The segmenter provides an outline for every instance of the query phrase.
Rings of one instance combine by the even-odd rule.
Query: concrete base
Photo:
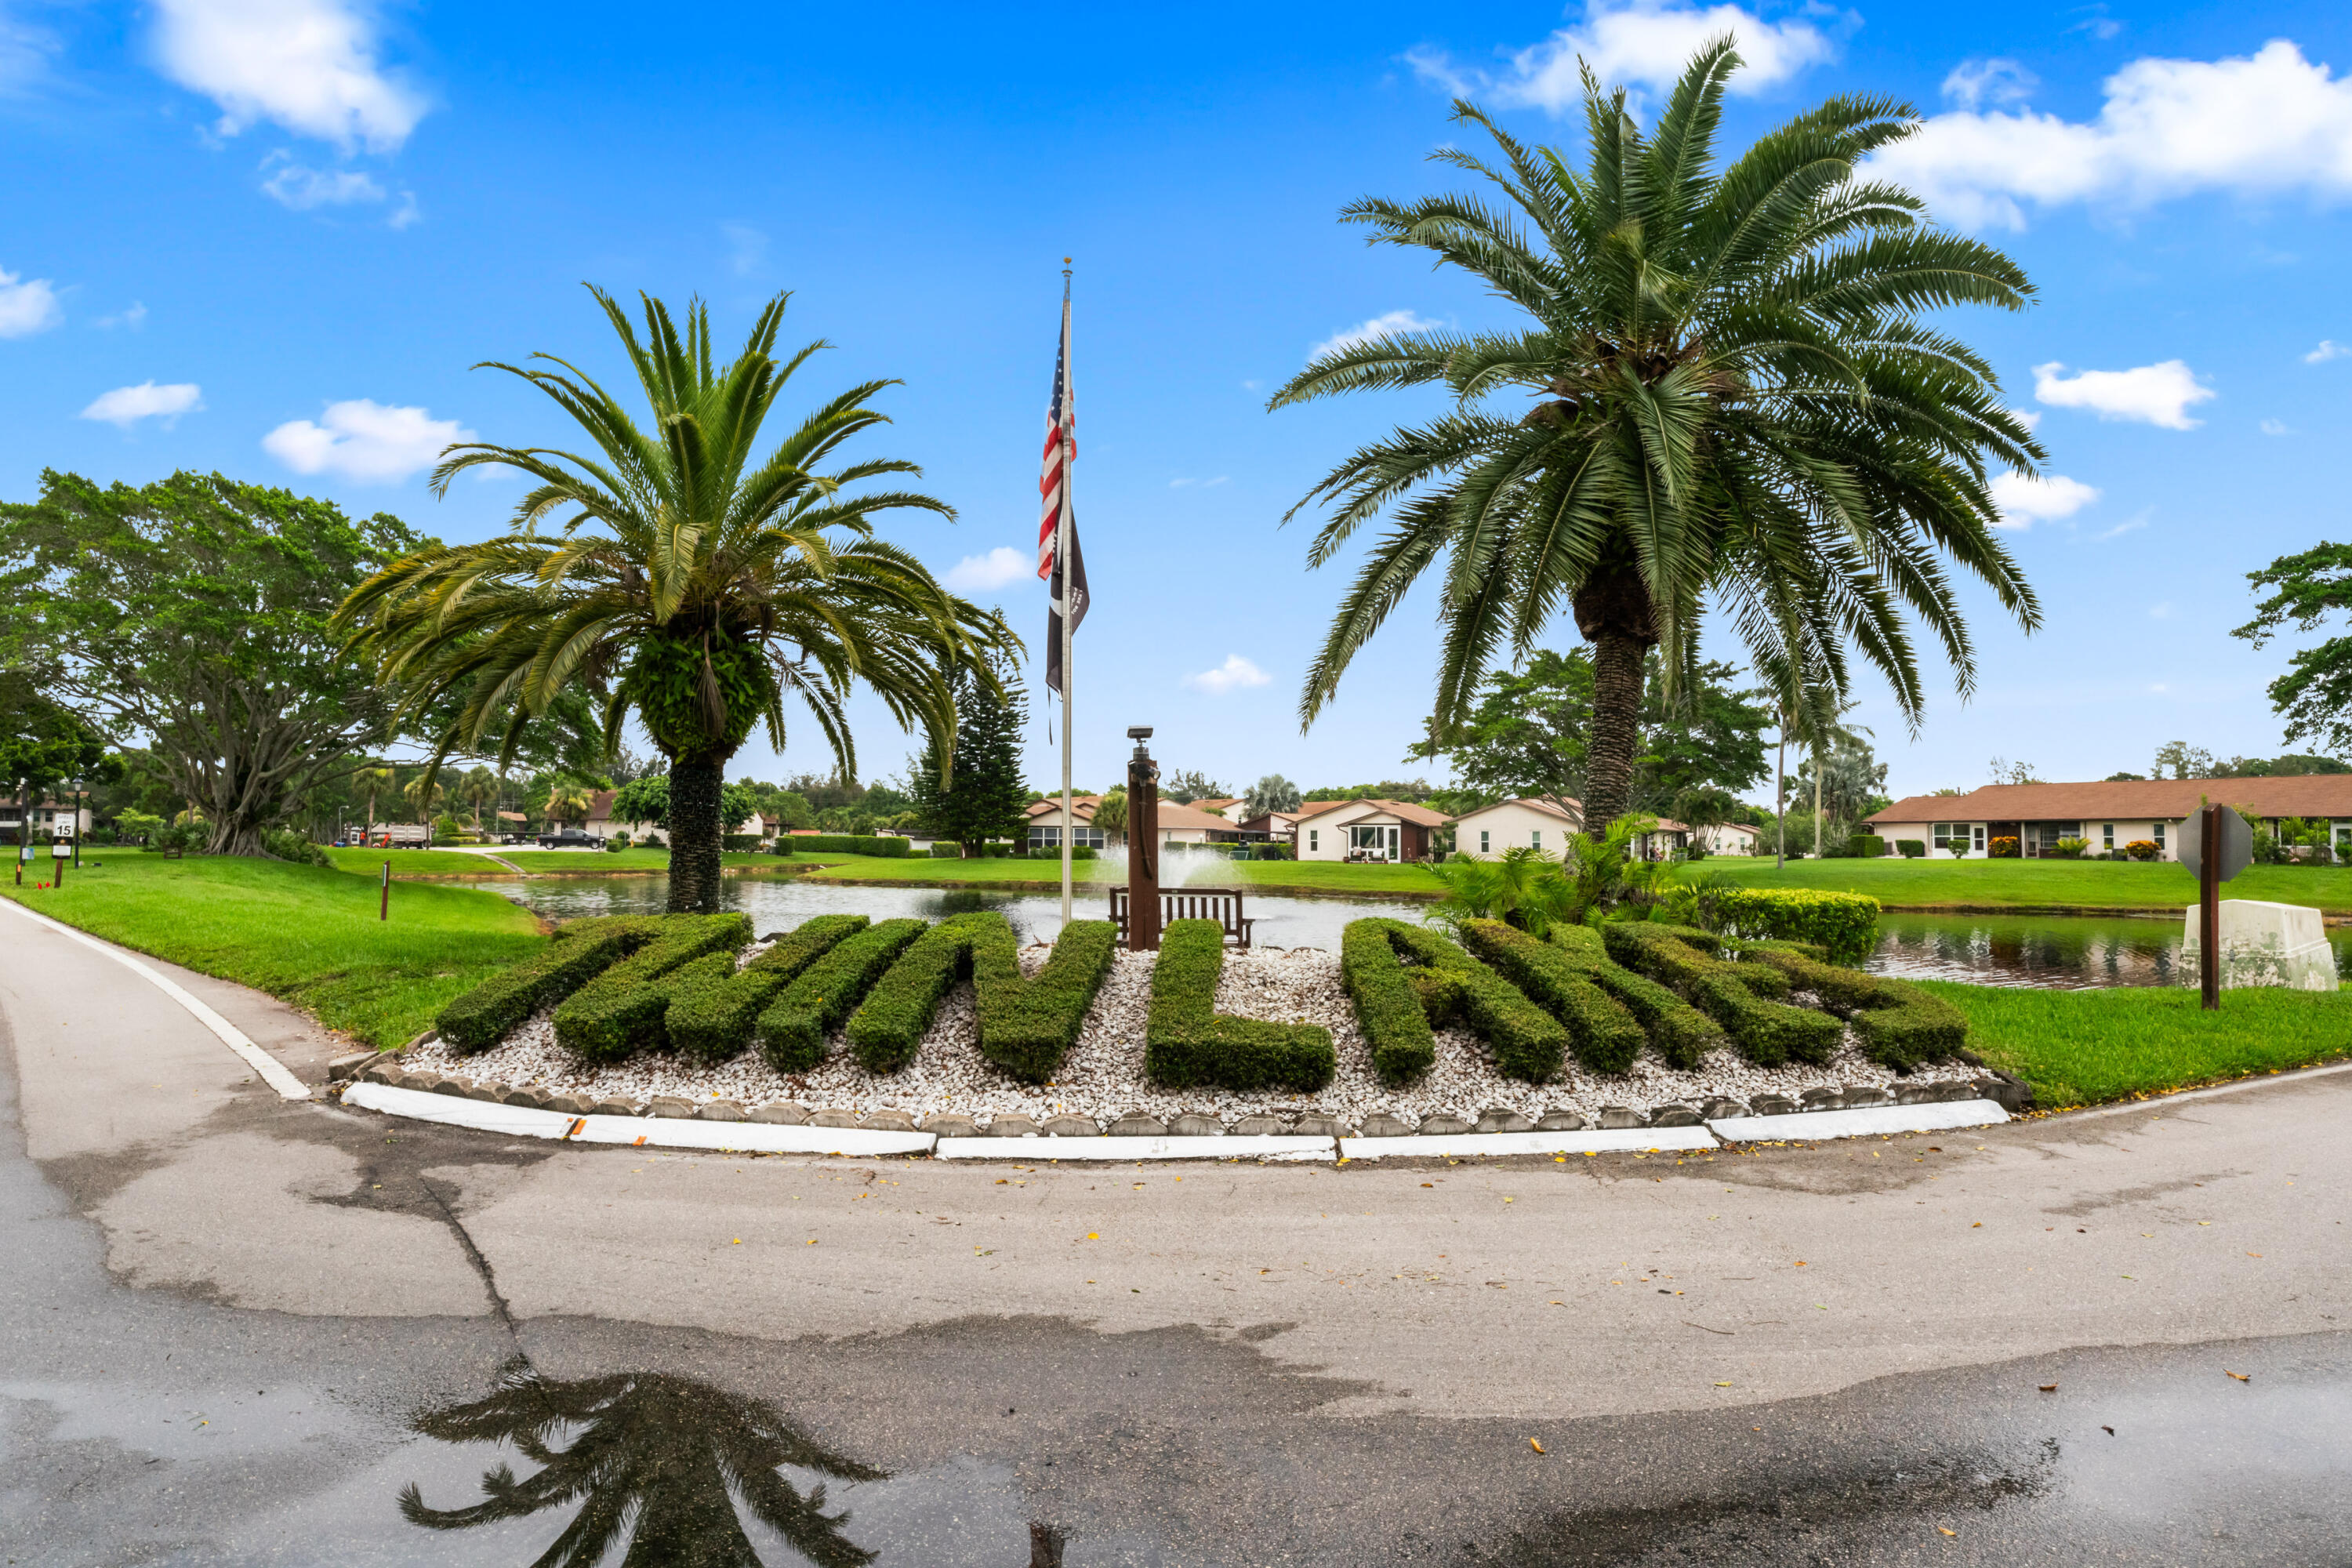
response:
[[[2318,909],[2259,900],[2222,900],[2218,907],[2221,961],[2221,984],[2224,989],[2263,986],[2331,992],[2338,989],[2338,970]],[[2201,922],[2200,907],[2191,904],[2185,909],[2182,967],[2185,984],[2198,985],[2201,973]]]
[[[590,1115],[583,1117],[363,1082],[344,1090],[344,1104],[434,1122],[504,1134],[598,1143],[766,1152],[856,1156],[929,1152],[936,1141],[930,1133],[711,1121],[688,1119]]]

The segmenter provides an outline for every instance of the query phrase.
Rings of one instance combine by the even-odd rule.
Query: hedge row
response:
[[[781,1072],[803,1072],[817,1066],[824,1059],[826,1035],[844,1022],[904,950],[926,931],[927,921],[908,917],[873,924],[839,941],[794,979],[757,1020],[754,1037],[767,1060]]]
[[[1425,1016],[1433,1026],[1459,1017],[1488,1045],[1500,1071],[1539,1083],[1556,1076],[1569,1047],[1567,1027],[1489,967],[1434,930],[1396,922],[1390,936],[1402,952],[1423,966],[1408,975],[1421,997]]]
[[[776,842],[776,854],[782,855],[803,853],[832,854],[851,854],[888,858],[906,858],[910,854],[911,841],[904,837],[853,835],[780,835]]]
[[[1613,921],[1602,928],[1608,954],[1622,964],[1670,984],[1719,1024],[1748,1057],[1759,1066],[1775,1067],[1794,1059],[1816,1064],[1828,1060],[1843,1036],[1840,1021],[1827,1013],[1782,1005],[1790,986],[1782,972],[1762,964],[1727,963],[1713,955],[1719,941],[1710,933],[1661,922]]]
[[[1718,1024],[1665,986],[1610,959],[1601,931],[1582,925],[1555,924],[1548,938],[1598,984],[1625,1006],[1647,1031],[1652,1045],[1669,1066],[1685,1070],[1696,1068],[1708,1051],[1729,1047],[1730,1041]]]
[[[1420,996],[1401,960],[1393,932],[1406,928],[1394,920],[1372,918],[1350,921],[1342,931],[1341,984],[1351,1000],[1377,1075],[1392,1088],[1408,1084],[1426,1071],[1434,1062],[1434,1036]]]
[[[862,1065],[874,1073],[894,1073],[913,1058],[944,994],[969,971],[972,946],[981,937],[983,921],[1005,925],[1003,915],[976,913],[950,918],[925,930],[882,975],[849,1019],[845,1031],[848,1047]]]
[[[1064,927],[1044,968],[1034,977],[1023,976],[1013,927],[1000,915],[991,915],[993,925],[982,928],[972,948],[971,965],[975,984],[980,1049],[984,1058],[1020,1080],[1045,1083],[1057,1070],[1074,1045],[1102,983],[1111,968],[1117,943],[1116,927],[1108,921],[1074,921]]]
[[[1701,897],[1711,924],[1725,933],[1752,939],[1794,940],[1815,943],[1825,949],[1832,963],[1858,965],[1875,946],[1881,905],[1877,899],[1855,893],[1800,889],[1724,888],[1710,889]]]
[[[592,1062],[617,1060],[641,1048],[657,1048],[667,1043],[664,1021],[674,971],[708,955],[728,958],[752,937],[750,921],[740,913],[711,915],[673,915],[661,918],[657,930],[634,954],[599,974],[557,1006],[553,1017],[557,1043]],[[698,971],[698,980],[707,980],[715,970]]]
[[[1948,1058],[1966,1047],[1968,1019],[1958,1009],[1918,987],[1904,982],[1828,964],[1793,944],[1772,943],[1751,946],[1753,957],[1785,973],[1796,986],[1814,992],[1828,1008],[1848,1017],[1870,1058],[1885,1066],[1906,1072],[1923,1061]]]
[[[1630,1068],[1646,1040],[1637,1018],[1602,988],[1561,949],[1506,923],[1490,920],[1470,920],[1459,927],[1465,947],[1565,1025],[1580,1064],[1592,1072],[1617,1074]]]
[[[463,1055],[488,1050],[537,1010],[569,996],[646,940],[654,931],[651,920],[622,917],[579,922],[560,929],[547,949],[534,958],[501,972],[447,1004],[435,1020],[439,1036]]]
[[[1183,919],[1166,927],[1154,973],[1146,1037],[1146,1075],[1169,1087],[1213,1086],[1242,1090],[1277,1087],[1308,1092],[1328,1082],[1336,1068],[1336,1055],[1329,1032],[1318,1026],[1282,1024],[1216,1015],[1215,992],[1223,957],[1223,932],[1218,921]]]
[[[826,951],[869,923],[863,915],[819,916],[781,935],[746,966],[700,980],[691,976],[692,965],[673,984],[665,1022],[670,1042],[680,1053],[710,1062],[731,1058],[750,1044],[758,1016],[782,990]]]

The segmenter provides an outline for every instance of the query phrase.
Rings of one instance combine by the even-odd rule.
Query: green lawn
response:
[[[463,875],[509,876],[512,872],[482,856],[441,850],[342,848],[328,847],[323,851],[335,869],[373,878],[378,876],[384,862],[392,862],[394,878],[430,875]]]
[[[1711,857],[1690,868],[1700,876],[1718,874],[1744,885],[1847,890],[1871,894],[1888,906],[2081,909],[2179,909],[2196,900],[2195,879],[2179,864],[2042,859],[1937,860],[1886,858],[1792,861],[1777,872],[1769,857]],[[2224,886],[2223,897],[2297,904],[2352,913],[2352,868],[2255,866]]]
[[[433,883],[399,883],[391,889],[391,921],[380,922],[377,884],[337,870],[249,858],[199,857],[173,860],[133,852],[86,852],[86,865],[60,888],[43,891],[0,883],[0,892],[50,918],[186,967],[252,986],[301,1006],[328,1025],[378,1047],[401,1044],[420,1032],[448,1000],[542,945],[537,917],[488,891]]]
[[[1202,876],[1203,885],[1243,888],[1268,894],[1394,896],[1434,896],[1439,889],[1435,878],[1420,867],[1351,865],[1334,862],[1235,861],[1215,863]],[[950,884],[979,882],[1059,889],[1059,861],[1008,858],[972,860],[939,858],[814,856],[794,858],[823,865],[808,874],[812,879],[864,879]],[[1124,879],[1114,861],[1099,860],[1074,862],[1074,881],[1100,889]],[[1196,863],[1189,858],[1171,856],[1162,865],[1162,877],[1174,876]]]
[[[1971,1025],[1970,1047],[1989,1062],[2016,1074],[2032,1085],[2042,1109],[2062,1109],[2321,1062],[2352,1054],[2352,992],[2312,993],[2263,988],[2225,991],[2218,1013],[2201,1013],[2197,990],[2187,987],[2126,987],[2072,991],[2014,989],[1937,982],[1918,982],[1967,1012]]]

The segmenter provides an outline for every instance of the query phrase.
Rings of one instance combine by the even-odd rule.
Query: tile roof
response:
[[[2283,777],[2030,784],[1984,786],[1960,795],[1916,795],[1901,800],[1864,819],[1871,823],[1908,823],[2107,819],[2179,820],[2193,813],[2204,799],[2247,808],[2259,816],[2352,819],[2352,773]]]
[[[1417,804],[1371,798],[1366,799],[1305,803],[1297,816],[1296,821],[1302,822],[1344,806],[1370,805],[1395,816],[1402,822],[1430,827],[1444,826],[1454,819]]]
[[[1537,797],[1517,797],[1479,807],[1454,819],[1458,823],[1467,821],[1484,812],[1507,805],[1516,805],[1530,809],[1565,822],[1580,829],[1582,826],[1580,813],[1568,811],[1550,801]]]

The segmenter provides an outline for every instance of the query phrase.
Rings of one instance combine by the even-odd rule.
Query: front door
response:
[[[1401,862],[1400,835],[1402,830],[1394,825],[1386,828],[1386,839],[1387,858],[1391,863]]]

